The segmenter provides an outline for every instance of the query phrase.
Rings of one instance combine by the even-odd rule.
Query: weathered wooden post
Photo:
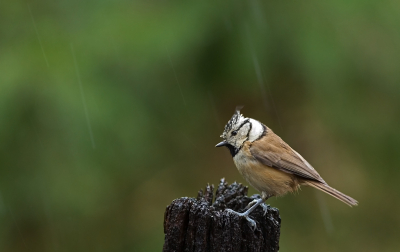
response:
[[[166,209],[164,219],[164,226],[165,240],[163,248],[163,252],[190,252],[194,251],[198,252],[202,251],[206,252],[217,251],[219,252],[228,251],[248,252],[253,251],[279,251],[280,223],[281,222],[278,209],[269,206],[266,215],[263,215],[263,211],[261,207],[257,207],[250,215],[252,219],[256,221],[257,226],[254,232],[248,224],[246,219],[225,211],[226,207],[236,211],[243,212],[248,203],[254,199],[260,197],[258,194],[251,197],[247,197],[248,188],[240,184],[234,183],[230,185],[222,178],[217,189],[214,203],[214,185],[208,185],[203,193],[202,189],[198,193],[197,199],[185,197],[174,200]]]

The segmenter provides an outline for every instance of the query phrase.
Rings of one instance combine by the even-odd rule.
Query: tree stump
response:
[[[240,212],[244,212],[246,207],[253,199],[260,198],[260,195],[247,196],[248,188],[236,182],[230,185],[222,178],[215,194],[215,200],[213,203],[214,193],[214,186],[207,185],[204,192],[201,189],[198,193],[197,199],[185,197],[174,200],[166,209],[164,217],[164,226],[165,240],[163,248],[163,252],[178,252],[183,251],[188,252],[235,251],[241,252],[260,251],[279,251],[280,224],[281,222],[278,209],[267,206],[268,210],[265,216],[262,207],[257,207],[249,216],[257,222],[257,228],[253,231],[244,217],[240,217],[236,215],[223,210],[228,208]]]

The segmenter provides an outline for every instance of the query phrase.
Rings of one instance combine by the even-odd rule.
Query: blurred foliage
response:
[[[399,251],[400,203],[399,169],[400,157],[400,2],[392,0],[376,1],[262,1],[258,0],[225,2],[219,1],[23,1],[0,1],[0,221],[0,251],[160,251],[163,243],[163,211],[174,198],[196,195],[197,190],[209,183],[217,184],[221,177],[245,183],[235,168],[228,151],[214,148],[226,122],[231,116],[236,105],[244,105],[243,115],[263,121],[310,162],[330,185],[357,199],[361,204],[353,209],[332,198],[307,187],[295,195],[268,201],[280,209],[282,220],[281,251]]]

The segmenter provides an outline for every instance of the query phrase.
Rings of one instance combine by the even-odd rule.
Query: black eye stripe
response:
[[[250,132],[252,129],[252,123],[250,123],[250,127],[248,132],[246,136],[248,140]]]
[[[243,126],[247,123],[249,123],[249,120],[245,120],[238,128],[238,129],[234,131],[239,131],[241,128]]]

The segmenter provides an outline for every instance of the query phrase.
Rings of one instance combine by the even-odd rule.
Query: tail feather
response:
[[[320,182],[314,181],[304,181],[305,184],[311,186],[324,192],[328,194],[345,203],[350,206],[354,206],[358,205],[358,202],[354,199],[329,186],[329,185]]]

